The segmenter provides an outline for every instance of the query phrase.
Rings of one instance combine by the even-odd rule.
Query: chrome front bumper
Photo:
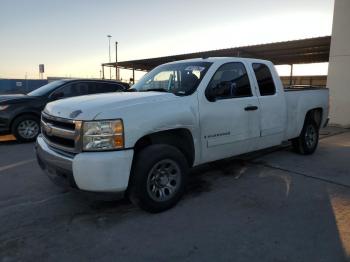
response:
[[[101,152],[85,152],[77,154],[73,154],[62,152],[48,145],[42,135],[39,135],[36,144],[36,153],[38,162],[40,166],[51,179],[57,184],[71,187],[86,191],[116,193],[125,192],[129,183],[129,179],[133,157],[133,150],[131,149],[117,151]]]
[[[54,183],[60,186],[67,187],[77,188],[73,175],[73,157],[71,156],[61,154],[55,151],[48,146],[41,134],[40,134],[37,139],[35,147],[36,152],[37,160],[39,164],[42,169],[49,177]]]

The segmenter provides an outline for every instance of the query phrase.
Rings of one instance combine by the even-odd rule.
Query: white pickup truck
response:
[[[312,154],[318,145],[318,134],[320,127],[326,125],[328,120],[328,90],[324,88],[315,89],[284,89],[280,79],[272,63],[264,60],[237,58],[204,58],[179,61],[158,66],[147,74],[127,92],[83,96],[56,101],[48,104],[43,112],[41,121],[42,133],[37,139],[36,151],[39,164],[54,181],[59,182],[65,181],[71,186],[86,191],[124,193],[137,205],[150,212],[159,212],[169,208],[177,203],[183,194],[189,168],[205,163],[281,144],[282,141],[291,140],[296,151],[302,154]]]

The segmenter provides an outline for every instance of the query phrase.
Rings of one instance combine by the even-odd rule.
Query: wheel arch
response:
[[[148,134],[138,139],[134,147],[135,154],[140,151],[144,148],[150,145],[155,144],[167,144],[175,147],[181,151],[185,156],[187,160],[190,167],[193,165],[195,158],[195,151],[194,142],[192,134],[190,130],[186,128],[176,128],[174,129],[166,130]]]
[[[11,132],[13,129],[13,125],[16,119],[18,119],[18,118],[26,115],[31,116],[33,116],[39,118],[40,121],[40,113],[34,112],[30,111],[32,112],[23,112],[18,114],[14,117],[13,118],[10,123],[10,128]]]
[[[323,109],[321,108],[315,108],[308,110],[305,116],[304,123],[304,125],[306,121],[311,120],[315,121],[315,122],[320,130],[322,122],[323,116]]]

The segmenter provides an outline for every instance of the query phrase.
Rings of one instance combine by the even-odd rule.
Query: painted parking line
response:
[[[12,164],[0,167],[0,172],[14,168],[30,163],[31,163],[35,161],[35,159],[30,159],[28,160],[20,161],[14,164]]]
[[[14,141],[16,140],[14,136],[10,135],[1,135],[0,138],[0,142],[5,142]]]

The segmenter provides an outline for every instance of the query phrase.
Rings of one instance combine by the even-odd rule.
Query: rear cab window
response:
[[[252,66],[257,82],[260,94],[260,96],[267,96],[274,95],[276,92],[276,88],[274,82],[273,77],[270,70],[268,66],[262,63],[253,63]]]

